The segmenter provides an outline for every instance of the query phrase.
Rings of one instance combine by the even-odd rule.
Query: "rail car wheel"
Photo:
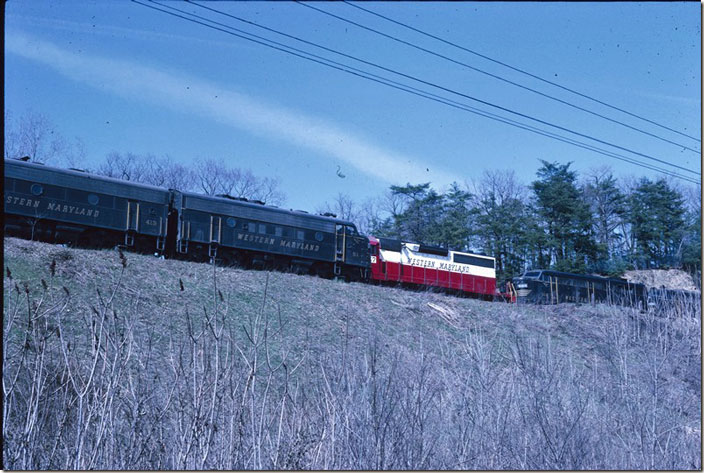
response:
[[[321,278],[327,279],[331,279],[333,275],[333,270],[327,265],[319,263],[315,263],[311,269],[313,273],[317,276]]]
[[[220,252],[220,256],[223,264],[230,267],[243,267],[243,255],[239,251],[231,249],[227,249]]]

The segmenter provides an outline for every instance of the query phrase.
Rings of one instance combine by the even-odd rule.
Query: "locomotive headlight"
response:
[[[521,283],[516,286],[520,289],[527,288],[528,288],[528,284],[524,283]]]

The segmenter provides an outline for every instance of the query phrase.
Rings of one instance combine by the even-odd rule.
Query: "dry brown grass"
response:
[[[261,271],[250,271],[126,254],[126,268],[115,250],[79,250],[8,238],[5,245],[3,459],[8,469],[700,469],[701,355],[700,307],[692,307],[690,317],[648,314],[622,308],[566,304],[551,307],[513,306],[435,294]]]

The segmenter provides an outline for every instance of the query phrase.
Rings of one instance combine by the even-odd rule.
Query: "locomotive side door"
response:
[[[125,246],[134,246],[134,237],[139,229],[140,203],[128,199],[127,204],[126,224],[125,233]]]
[[[345,262],[346,235],[346,227],[340,224],[336,224],[335,229],[335,262]]]
[[[213,215],[211,215],[210,218],[209,255],[210,258],[214,258],[217,254],[217,250],[221,243],[222,231],[222,217]]]

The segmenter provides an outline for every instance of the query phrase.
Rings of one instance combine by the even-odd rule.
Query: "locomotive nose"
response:
[[[531,293],[531,289],[529,288],[528,279],[522,277],[518,277],[513,279],[512,281],[517,293],[519,300],[526,297]]]

